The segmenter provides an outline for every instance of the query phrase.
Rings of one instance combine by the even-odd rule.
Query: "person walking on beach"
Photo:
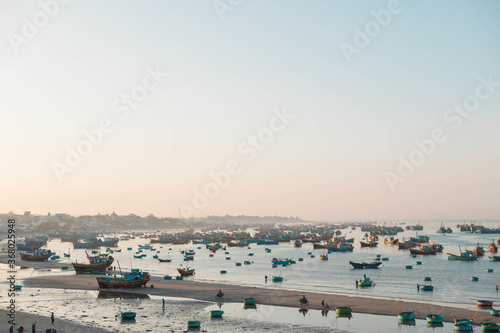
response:
[[[20,326],[18,330],[18,333],[23,333],[24,331],[24,327],[22,326]]]
[[[34,322],[32,325],[32,333],[36,333],[36,325]]]
[[[417,284],[417,291],[419,291],[420,286],[421,285]]]
[[[356,278],[355,283],[356,288],[358,288],[358,281]]]
[[[52,312],[51,315],[51,323],[53,326],[55,318],[54,316],[54,312]]]
[[[162,298],[162,307],[165,308],[165,300],[166,299]]]
[[[266,274],[265,277],[265,282],[267,282],[268,278]],[[498,286],[497,289],[498,291]]]
[[[13,333],[14,329],[14,327],[12,324],[9,329],[9,333]]]
[[[321,303],[322,308],[326,307],[325,306],[325,302],[323,299]]]

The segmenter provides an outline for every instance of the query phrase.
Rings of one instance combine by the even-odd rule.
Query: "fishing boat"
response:
[[[86,251],[86,254],[89,262],[88,264],[80,263],[76,262],[72,264],[74,268],[76,273],[90,273],[96,271],[103,271],[107,268],[111,266],[115,259],[111,256],[105,255],[101,255],[90,257]]]
[[[302,247],[302,240],[298,239],[297,238],[294,242],[294,247]]]
[[[436,251],[434,251],[431,247],[426,245],[423,245],[418,248],[409,248],[409,250],[411,254],[422,255],[436,255]]]
[[[414,243],[411,241],[404,241],[404,239],[403,238],[403,242],[398,242],[398,249],[408,249],[414,246]]]
[[[76,241],[74,242],[73,243],[73,247],[82,249],[85,248],[89,249],[94,248],[98,248],[100,245],[97,239],[88,239],[90,240],[85,240],[81,242]]]
[[[139,269],[132,269],[130,273],[125,273],[120,276],[106,276],[96,277],[98,284],[100,288],[134,288],[141,287],[145,285],[150,281],[150,277],[149,273],[140,271]]]
[[[424,291],[433,291],[433,286],[431,285],[424,285],[426,284],[420,286],[420,288]]]
[[[485,300],[477,300],[476,302],[478,306],[483,307],[491,307],[493,305],[493,301]]]
[[[500,261],[500,256],[489,256],[489,258],[493,261]]]
[[[349,306],[342,306],[340,307],[336,307],[336,313],[340,315],[344,315],[351,314],[352,312],[352,308]]]
[[[359,281],[358,282],[358,286],[363,287],[367,287],[372,286],[372,282],[373,282],[369,277],[365,277]]]
[[[158,258],[156,258],[160,261],[158,262],[170,262],[173,260],[170,258],[164,259]]]
[[[488,249],[490,253],[496,253],[498,252],[498,248],[493,240],[492,243],[489,245]]]
[[[30,244],[16,243],[17,250],[24,251],[33,251],[37,250],[43,246],[43,244]]]
[[[381,262],[375,262],[375,261],[367,263],[363,262],[361,263],[357,263],[350,261],[348,262],[356,269],[368,269],[377,268],[383,263]]]
[[[461,251],[461,249],[459,245],[460,255],[450,254],[452,253],[447,253],[448,259],[449,260],[455,260],[470,261],[474,261],[478,259],[474,254],[473,252],[468,250],[464,251]]]
[[[195,274],[195,269],[192,269],[188,267],[185,269],[181,268],[177,268],[178,271],[181,276],[190,276]]]
[[[370,240],[371,241],[365,242],[367,241],[360,241],[361,247],[376,247],[378,244],[378,242]]]
[[[454,328],[455,331],[466,332],[472,332],[472,325],[467,323],[455,323]]]
[[[224,311],[220,310],[211,310],[210,312],[210,316],[214,318],[219,318],[223,316]]]
[[[430,314],[426,316],[426,319],[428,323],[442,323],[444,318],[442,315],[438,314]]]
[[[253,297],[248,297],[250,298],[245,298],[244,300],[244,304],[247,305],[255,305],[257,301],[257,299]]]
[[[20,253],[21,258],[22,260],[33,261],[46,261],[54,254],[49,250],[44,250],[38,249],[31,253]]]
[[[328,255],[326,254],[321,255],[319,256],[319,260],[328,260]]]
[[[188,321],[188,328],[199,328],[201,324],[201,322],[199,321]]]
[[[275,258],[273,259],[272,260],[272,264],[279,265],[286,265],[291,263],[292,261],[292,259]]]
[[[135,319],[136,315],[136,313],[134,312],[122,312],[121,314],[121,318],[124,319],[128,320]]]
[[[414,311],[411,311],[407,312],[398,312],[398,319],[401,320],[414,320],[415,318],[415,313]]]
[[[281,282],[283,281],[283,277],[281,276],[273,276],[272,278],[273,282]]]
[[[391,237],[389,238],[385,238],[384,243],[390,245],[394,245],[398,243],[398,238]]]
[[[491,309],[490,312],[491,315],[494,316],[500,316],[500,310]]]
[[[485,323],[481,323],[481,328],[482,326],[483,331],[499,331],[500,329],[500,325],[499,323],[483,322]]]
[[[248,246],[249,243],[244,241],[240,241],[242,240],[238,241],[231,241],[226,244],[230,247],[244,247]]]

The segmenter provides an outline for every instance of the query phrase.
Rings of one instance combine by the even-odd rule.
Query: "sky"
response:
[[[2,149],[0,211],[83,214],[110,213],[186,217],[221,215],[297,216],[309,220],[487,219],[500,217],[500,159],[498,145],[500,141],[500,55],[498,1],[306,1],[286,0],[145,1],[7,0],[0,3],[0,144]]]

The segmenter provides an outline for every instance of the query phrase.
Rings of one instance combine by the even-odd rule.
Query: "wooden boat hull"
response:
[[[372,269],[377,268],[382,264],[381,262],[363,263],[357,263],[350,261],[349,263],[356,269]]]
[[[477,257],[463,257],[459,255],[455,255],[447,252],[448,260],[454,260],[469,261],[473,261],[477,260]]]
[[[427,250],[422,250],[413,248],[409,248],[409,250],[411,254],[424,255],[436,255],[436,252],[432,250],[426,251]]]
[[[102,263],[94,264],[86,264],[72,263],[76,273],[89,273],[93,271],[103,271],[110,266],[111,266],[114,261],[114,258],[112,258]]]
[[[190,270],[180,269],[182,268],[177,268],[178,271],[181,276],[190,276],[195,274],[195,270],[194,269]]]
[[[97,277],[96,277],[98,284],[100,288],[137,288],[141,287],[145,285],[150,281],[150,277],[147,277],[140,280],[132,281],[110,281],[102,280],[101,278]]]
[[[247,305],[255,305],[257,301],[255,298],[247,298],[245,299],[244,300],[244,304]]]
[[[22,260],[31,261],[46,261],[54,254],[49,251],[47,254],[43,255],[35,255],[27,253],[20,253],[21,258]]]
[[[376,247],[378,244],[378,242],[366,242],[360,241],[361,247]]]
[[[488,300],[477,300],[476,302],[478,306],[483,307],[491,307],[493,304],[493,302]]]

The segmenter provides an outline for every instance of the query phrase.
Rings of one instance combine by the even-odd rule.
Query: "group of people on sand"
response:
[[[57,333],[56,329],[54,328],[49,328],[45,330],[45,333]],[[25,330],[23,326],[21,326],[17,329],[17,333],[24,333]],[[31,326],[32,332],[32,333],[36,333],[36,323],[32,323],[32,328]],[[53,326],[55,318],[53,311],[51,314],[51,323]],[[14,325],[11,325],[9,329],[9,333],[14,333]]]

